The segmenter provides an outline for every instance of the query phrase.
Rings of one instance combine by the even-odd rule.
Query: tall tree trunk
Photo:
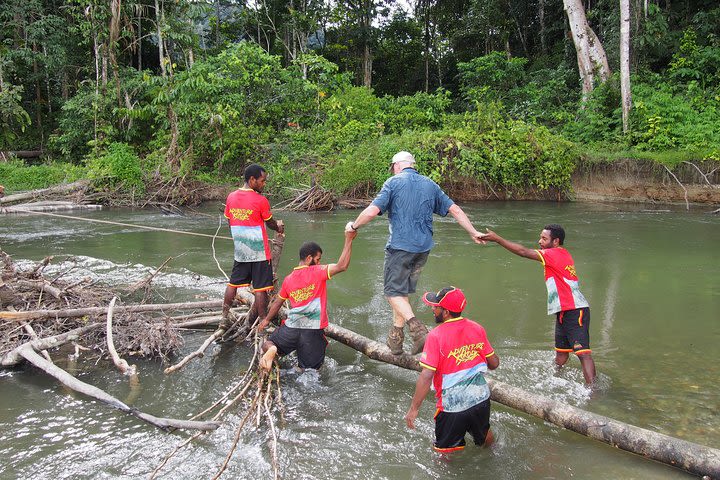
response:
[[[546,37],[545,16],[545,0],[538,0],[538,17],[540,29],[539,33],[541,46],[541,54],[544,55],[547,53]]]
[[[167,76],[165,55],[164,50],[164,40],[162,35],[161,24],[162,26],[161,20],[164,16],[161,12],[161,8],[159,0],[154,0],[156,16],[156,21],[158,41],[159,56],[159,60],[160,64],[162,77],[164,78]]]
[[[603,82],[609,78],[610,70],[605,51],[599,39],[588,23],[583,5],[581,0],[563,0],[564,8],[567,15],[572,36],[577,55],[578,66],[583,85],[583,95],[584,99],[592,91],[598,78]]]
[[[142,13],[139,9],[138,14],[138,30],[137,53],[137,57],[138,71],[142,71],[142,37],[143,39],[142,30]]]
[[[111,0],[110,9],[111,7],[111,15],[109,27],[108,53],[114,81],[118,106],[122,107],[121,91],[118,66],[116,54],[120,33],[121,7],[121,0]]]
[[[363,83],[364,86],[370,88],[372,83],[372,58],[370,45],[372,24],[372,14],[373,0],[364,0],[362,3],[363,10],[361,13],[361,22],[360,26],[363,33],[362,73]]]
[[[430,0],[422,0],[421,5],[422,5],[424,25],[424,67],[425,81],[424,90],[427,94],[429,91],[429,81],[430,59],[430,41],[431,43],[430,34]]]
[[[215,0],[216,25],[216,36],[215,34],[216,47],[219,47],[220,43],[220,34],[221,22],[220,17],[221,13],[220,4],[220,0]],[[258,44],[259,42],[259,37],[258,39]]]
[[[369,41],[366,41],[364,48],[362,65],[363,75],[363,86],[370,88],[372,83],[372,59],[370,49]]]
[[[623,132],[627,134],[629,127],[629,116],[631,107],[630,62],[630,9],[629,0],[620,0],[620,67],[621,87],[622,109]]]
[[[41,144],[44,144],[43,126],[42,117],[42,97],[40,79],[39,66],[37,60],[38,50],[37,45],[34,41],[32,45],[33,55],[33,75],[35,78],[35,110],[37,126],[38,129],[41,134]]]

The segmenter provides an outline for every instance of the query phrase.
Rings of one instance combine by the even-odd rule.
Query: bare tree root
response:
[[[166,431],[173,429],[184,429],[213,430],[219,427],[219,422],[204,422],[155,417],[127,405],[99,388],[81,381],[37,354],[29,343],[19,349],[19,354],[29,362],[44,371],[69,388],[90,397],[112,406],[123,412],[134,416],[156,427]]]
[[[106,328],[106,338],[108,350],[115,365],[124,375],[136,375],[136,365],[129,365],[128,362],[120,357],[115,349],[112,331],[112,323],[113,311],[117,297],[113,297],[108,308]]]
[[[203,357],[206,349],[214,342],[220,339],[225,333],[225,328],[217,328],[203,343],[199,348],[186,356],[177,363],[165,369],[164,372],[167,375],[175,372],[183,368],[194,358]]]
[[[680,186],[683,189],[684,193],[684,197],[686,205],[686,209],[689,210],[690,208],[688,198],[688,193],[687,189],[677,177],[667,166],[663,165],[663,167],[673,178]]]

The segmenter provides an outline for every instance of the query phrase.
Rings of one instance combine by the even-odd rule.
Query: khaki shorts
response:
[[[418,253],[408,252],[401,250],[396,250],[387,248],[385,251],[384,272],[384,294],[390,297],[401,296],[405,296],[416,291],[416,285],[423,267],[426,263],[429,255],[429,251]]]

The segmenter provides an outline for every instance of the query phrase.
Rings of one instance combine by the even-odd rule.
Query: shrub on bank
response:
[[[90,157],[87,163],[89,171],[87,176],[95,181],[93,182],[98,186],[122,187],[128,191],[134,191],[142,194],[145,190],[145,186],[142,167],[140,159],[135,152],[132,147],[124,143],[112,143],[108,147],[105,153],[98,157]]]
[[[427,130],[423,132],[407,131],[366,140],[328,164],[322,176],[322,184],[339,194],[349,194],[360,191],[376,191],[389,176],[388,165],[393,154],[400,150],[409,150],[415,155],[419,170],[440,184],[463,177],[471,178],[503,189],[508,193],[522,193],[530,189],[546,190],[553,187],[565,191],[570,188],[570,179],[578,154],[574,145],[544,128],[517,121],[503,119],[491,110],[495,108],[491,105],[486,108],[480,105],[476,112],[462,115],[449,116],[445,126],[438,130]]]
[[[47,164],[33,165],[27,165],[21,160],[17,159],[6,162],[0,162],[0,182],[5,188],[5,194],[11,194],[18,191],[32,190],[44,188],[63,183],[69,183],[80,179],[86,177],[86,170],[85,168],[67,163],[56,162]]]

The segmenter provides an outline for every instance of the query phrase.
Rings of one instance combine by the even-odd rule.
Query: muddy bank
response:
[[[669,171],[657,162],[634,160],[619,160],[614,162],[592,163],[581,163],[573,176],[572,181],[575,199],[583,201],[609,201],[681,204],[690,203],[715,205],[720,203],[720,162],[709,162],[683,163]]]
[[[685,203],[712,205],[720,204],[720,162],[709,162],[683,163],[668,171],[663,165],[652,161],[625,159],[611,162],[581,162],[571,178],[572,191],[567,192],[552,188],[547,190],[531,189],[521,192],[469,178],[461,178],[445,182],[442,186],[450,196],[459,201],[498,200],[581,201],[629,202],[640,203],[687,204]]]

